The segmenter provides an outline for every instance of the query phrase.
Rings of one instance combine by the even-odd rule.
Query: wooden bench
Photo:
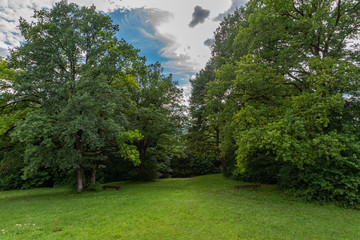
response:
[[[120,188],[120,186],[116,185],[103,185],[102,188],[104,190],[107,188],[113,188],[117,190],[121,189]]]
[[[259,184],[253,184],[251,185],[238,185],[234,186],[234,189],[238,189],[237,190],[241,188],[253,188],[251,189],[256,190],[262,186]]]

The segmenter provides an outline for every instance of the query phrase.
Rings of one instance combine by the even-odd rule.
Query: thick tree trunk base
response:
[[[84,189],[84,170],[82,166],[79,166],[77,170],[77,192],[82,192]]]
[[[96,165],[92,168],[91,177],[91,183],[94,184],[96,183],[96,178],[97,166]]]

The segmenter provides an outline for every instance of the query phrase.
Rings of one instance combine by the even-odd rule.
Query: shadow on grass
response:
[[[44,188],[37,188],[33,189],[19,190],[1,191],[0,194],[0,202],[2,201],[15,200],[20,200],[36,198],[51,197],[57,198],[61,196],[67,197],[70,194],[77,194],[74,190],[67,186],[67,187]]]

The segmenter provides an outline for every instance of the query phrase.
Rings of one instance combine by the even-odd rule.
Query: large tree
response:
[[[237,173],[249,180],[269,182],[278,181],[287,187],[297,187],[308,199],[327,200],[334,200],[348,204],[358,204],[360,200],[358,194],[360,183],[359,143],[358,103],[360,67],[358,46],[355,41],[359,39],[360,3],[352,0],[316,0],[302,1],[251,0],[244,9],[237,10],[236,14],[225,19],[217,33],[213,57],[216,64],[216,80],[206,86],[209,90],[207,103],[209,111],[216,102],[223,105],[220,112],[213,111],[218,120],[223,115],[230,115],[224,126],[231,122],[232,135],[236,143]],[[232,21],[237,27],[231,27]]]
[[[175,153],[177,137],[182,133],[182,125],[184,122],[184,118],[182,102],[182,90],[178,87],[176,82],[172,81],[172,75],[164,76],[160,62],[147,66],[145,74],[139,77],[138,84],[139,89],[132,92],[132,96],[135,106],[128,114],[132,129],[137,129],[144,137],[136,143],[137,148],[140,154],[140,167],[139,178],[144,179],[151,179],[159,176],[161,169],[160,165],[163,165],[163,168],[170,168],[170,156]]]
[[[26,163],[24,176],[28,177],[35,174],[40,167],[46,167],[55,166],[60,169],[77,169],[77,190],[82,191],[86,183],[85,170],[91,168],[94,182],[97,167],[107,156],[107,152],[119,151],[119,146],[127,124],[124,114],[124,108],[130,103],[128,90],[136,86],[135,75],[144,61],[137,55],[137,50],[123,40],[119,41],[114,35],[118,29],[108,16],[98,13],[94,7],[81,7],[63,1],[55,4],[54,8],[50,10],[35,11],[33,23],[20,18],[20,30],[25,39],[25,44],[11,52],[10,62],[14,68],[22,70],[15,76],[13,89],[15,102],[27,101],[32,103],[33,110],[24,119],[20,119],[17,123],[13,137],[26,145],[24,156]]]
[[[233,94],[238,95],[243,107],[234,118],[237,123],[238,166],[245,172],[252,160],[262,155],[261,160],[270,159],[284,163],[283,167],[286,171],[281,171],[280,175],[284,183],[302,190],[308,199],[335,200],[349,204],[359,203],[359,197],[355,193],[359,191],[360,182],[359,173],[358,117],[359,67],[358,49],[352,42],[359,38],[359,15],[360,6],[358,1],[327,1],[251,1],[248,6],[250,10],[248,21],[249,25],[240,29],[234,43],[235,52],[247,52],[233,68],[237,78],[232,80]],[[290,173],[283,173],[290,169]],[[297,179],[292,178],[297,174]]]
[[[216,80],[213,62],[209,62],[205,68],[199,72],[193,80],[190,80],[192,88],[190,100],[190,106],[189,111],[191,119],[191,123],[188,129],[187,138],[188,143],[188,148],[194,161],[193,165],[198,168],[202,168],[205,173],[210,172],[219,171],[219,166],[222,158],[220,151],[220,128],[219,124],[215,124],[214,113],[216,113],[215,108],[220,106],[215,104],[210,111],[210,105],[206,101],[207,95],[209,90],[207,86],[212,82]],[[194,172],[199,172],[200,169],[194,169]],[[225,170],[224,163],[221,168]]]
[[[210,165],[221,165],[222,172],[227,175],[231,174],[234,168],[234,160],[235,142],[233,138],[234,122],[231,120],[233,115],[238,109],[237,103],[230,94],[231,82],[224,79],[232,79],[235,72],[231,72],[231,68],[235,63],[239,56],[235,53],[233,43],[237,35],[239,27],[247,25],[245,8],[240,8],[233,14],[225,17],[215,32],[215,42],[212,52],[212,57],[207,64],[191,82],[192,86],[192,91],[190,99],[190,114],[192,121],[188,134],[190,146],[194,158],[199,162],[206,162]],[[230,70],[223,74],[221,78],[219,76],[219,69],[226,67]]]

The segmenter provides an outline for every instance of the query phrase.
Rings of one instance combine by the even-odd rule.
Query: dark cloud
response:
[[[210,11],[202,8],[203,7],[197,6],[196,6],[192,15],[192,20],[189,24],[190,27],[192,28],[199,24],[204,22],[206,18],[210,15]]]
[[[207,39],[205,42],[204,40],[204,45],[210,47],[211,48],[215,43],[215,39],[211,38]]]
[[[231,6],[228,10],[223,13],[219,14],[218,16],[213,19],[216,21],[222,21],[224,18],[225,17],[230,14],[234,13],[236,9],[240,7],[245,5],[248,1],[249,0],[232,0],[232,2]]]

